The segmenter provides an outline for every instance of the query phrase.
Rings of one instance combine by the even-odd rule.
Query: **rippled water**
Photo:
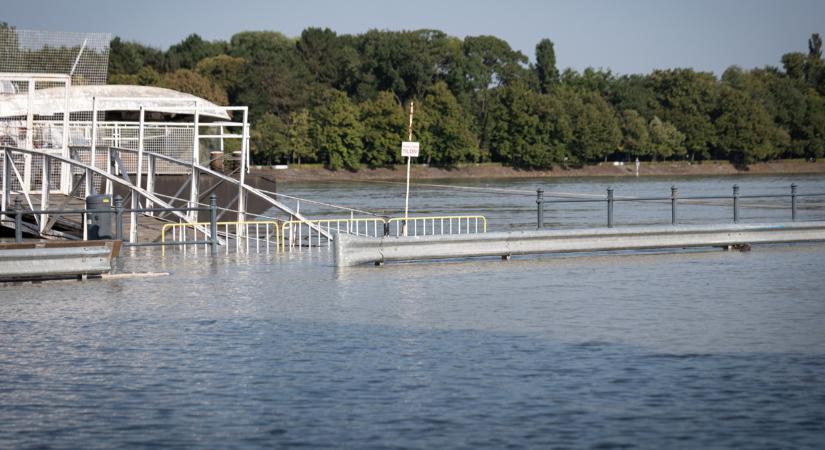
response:
[[[825,439],[825,244],[759,246],[746,253],[711,250],[469,260],[336,269],[327,251],[271,255],[232,255],[214,260],[202,254],[137,250],[118,262],[120,271],[171,272],[169,277],[0,286],[0,448],[103,448],[124,447],[217,448],[301,447],[328,448],[544,448],[561,447],[820,448]],[[529,196],[503,196],[418,187],[410,204],[415,214],[486,212],[493,230],[535,226],[535,205]],[[375,209],[396,209],[402,185],[332,183],[281,185],[282,192]],[[765,177],[678,180],[684,195],[727,191],[734,182],[752,192],[782,192],[795,180],[802,190],[825,192],[824,177]],[[672,180],[590,180],[547,181],[545,190],[599,194],[611,182],[619,195],[668,195]],[[600,225],[604,212],[595,206],[563,210],[548,219],[548,226]],[[668,205],[617,211],[625,220],[670,220]],[[729,211],[707,205],[684,211],[685,220],[726,219]],[[511,190],[534,190],[536,180],[462,183]],[[748,220],[779,219],[788,210],[757,209],[742,211]],[[806,219],[823,218],[816,206],[801,212]],[[302,210],[330,216],[333,211],[302,204]]]

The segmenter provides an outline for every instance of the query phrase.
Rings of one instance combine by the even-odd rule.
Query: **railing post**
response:
[[[211,256],[217,256],[218,250],[217,223],[217,198],[215,193],[210,194],[210,236]]]
[[[677,199],[678,189],[674,184],[671,188],[671,195],[672,217],[672,225],[676,226],[677,222]]]
[[[14,202],[14,207],[13,209],[15,214],[14,218],[15,228],[15,243],[23,243],[22,234],[22,215],[23,211],[22,204],[20,198],[16,198]]]
[[[123,241],[123,198],[119,195],[115,195],[115,201],[114,199],[115,209],[115,239],[119,241]]]
[[[792,221],[796,221],[797,215],[797,186],[794,182],[791,186],[791,205]]]
[[[537,229],[543,228],[544,216],[544,202],[543,198],[544,190],[540,188],[537,191],[537,196],[536,200],[537,206]]]
[[[733,187],[733,219],[734,223],[739,223],[739,186],[735,184]]]
[[[614,189],[611,187],[607,187],[607,228],[613,228],[614,221],[613,218],[614,196]]]

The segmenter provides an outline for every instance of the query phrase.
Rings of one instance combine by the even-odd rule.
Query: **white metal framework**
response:
[[[0,176],[0,208],[7,211],[13,195],[23,195],[30,209],[35,209],[33,196],[39,196],[39,209],[48,209],[50,194],[57,193],[82,197],[98,192],[112,193],[114,184],[130,187],[132,208],[160,206],[155,189],[156,176],[160,174],[187,175],[188,193],[184,198],[189,208],[200,207],[200,175],[208,175],[237,186],[237,221],[246,221],[246,198],[250,193],[286,213],[291,218],[304,219],[301,215],[265,193],[246,184],[245,179],[249,169],[249,128],[247,107],[220,107],[199,98],[105,97],[80,98],[72,93],[71,79],[68,75],[0,74],[0,83],[7,80],[19,90],[0,99],[0,145],[3,149]],[[240,154],[238,180],[210,169],[210,152],[228,147],[235,140]],[[106,115],[125,107],[137,107],[135,120],[109,120]],[[49,102],[40,102],[36,88],[47,85]],[[64,90],[59,111],[55,105],[55,85]],[[190,213],[184,220],[190,223],[197,222],[196,213]],[[41,233],[49,227],[46,220],[39,223]],[[137,228],[132,214],[132,233]]]

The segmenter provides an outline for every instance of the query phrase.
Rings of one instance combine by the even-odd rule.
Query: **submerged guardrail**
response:
[[[511,255],[675,248],[727,246],[746,244],[814,241],[825,241],[825,221],[795,223],[761,224],[686,225],[674,226],[669,225],[611,228],[594,228],[575,230],[545,230],[438,236],[362,238],[340,234],[334,241],[335,265],[341,267],[370,263],[382,264],[386,261],[396,261],[499,256],[507,260]]]

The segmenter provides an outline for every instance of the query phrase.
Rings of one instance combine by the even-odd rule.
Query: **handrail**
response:
[[[89,171],[104,178],[109,181],[123,186],[139,194],[145,198],[168,209],[177,209],[153,194],[140,187],[130,183],[123,179],[96,167],[86,165],[78,161],[58,155],[36,150],[24,149],[14,147],[4,146],[2,151],[6,152],[10,151],[35,155],[39,155]],[[170,211],[181,219],[191,223],[190,219],[176,211]],[[11,193],[5,193],[7,196]]]
[[[356,235],[360,230],[359,224],[363,223],[365,228],[364,232],[368,234],[369,224],[373,223],[373,233],[377,238],[378,232],[378,224],[381,223],[381,233],[383,236],[384,230],[385,219],[381,217],[372,217],[368,218],[338,218],[283,221],[281,232],[281,244],[283,249],[286,249],[286,240],[287,228],[289,228],[290,238],[292,241],[294,225],[298,225],[298,239],[302,241],[301,225],[306,223],[308,227],[310,223],[317,225],[317,230],[322,230],[326,224],[328,233],[332,231],[332,224],[336,225],[335,232],[341,232],[341,225],[346,223],[346,233],[350,234],[353,228],[349,225],[354,225]],[[321,234],[319,232],[318,237],[319,246]],[[307,236],[311,241],[311,233]],[[327,238],[328,246],[331,238]],[[292,242],[290,242],[290,250],[292,246]]]
[[[365,224],[365,233],[369,232],[368,224],[373,222],[373,237],[387,236],[390,232],[391,223],[403,223],[405,218],[395,218],[371,217],[369,218],[346,218],[318,219],[309,221],[293,220],[283,222],[281,236],[282,247],[285,251],[287,247],[286,242],[287,231],[289,228],[290,238],[295,234],[292,230],[294,226],[298,224],[298,239],[303,240],[300,225],[311,222],[322,228],[326,223],[328,232],[333,230],[330,224],[337,224],[335,232],[350,234],[360,234],[360,229],[356,226],[361,223]],[[448,216],[431,216],[409,217],[405,220],[414,224],[413,235],[417,234],[417,223],[423,223],[422,230],[426,236],[426,225],[428,221],[432,223],[433,234],[453,234],[453,224],[456,224],[456,232],[461,233],[463,221],[465,233],[487,233],[487,220],[485,216],[479,215],[469,215],[465,216],[451,215]],[[383,224],[383,230],[379,235],[378,224]],[[439,223],[439,232],[435,232],[435,222]],[[353,233],[350,224],[356,224],[355,233]],[[345,230],[341,229],[340,224],[347,224],[348,226]],[[479,231],[479,221],[481,225],[481,231]],[[331,238],[326,242],[330,245]],[[400,234],[396,229],[396,235]],[[310,241],[313,236],[309,235]],[[319,246],[321,241],[319,235]]]
[[[266,243],[266,250],[269,251],[270,242],[274,242],[276,253],[280,252],[282,248],[281,229],[279,221],[223,221],[215,223],[218,233],[221,232],[220,228],[225,227],[223,232],[227,239],[230,235],[228,227],[235,226],[236,246],[239,245],[240,239],[246,238],[247,251],[249,248],[249,243],[250,239],[256,240],[256,247],[259,252],[261,238],[258,227],[265,226],[265,235],[262,240]],[[160,245],[162,249],[162,254],[165,254],[165,245],[172,245],[204,244],[204,241],[186,241],[184,233],[184,240],[176,241],[166,241],[166,234],[168,229],[174,230],[178,228],[184,229],[195,225],[210,225],[210,222],[201,222],[196,224],[182,223],[172,223],[164,224],[161,231]],[[250,226],[255,226],[256,234],[254,238],[250,237]],[[274,241],[270,241],[270,237],[269,233],[270,227],[274,232]],[[244,231],[243,235],[238,233],[239,227],[244,227]],[[228,253],[228,244],[225,251]]]
[[[288,214],[302,220],[306,220],[306,218],[298,212],[291,209],[284,204],[272,198],[259,189],[246,184],[242,184],[245,190],[262,199]],[[215,171],[209,167],[197,164],[196,167],[199,172],[211,175],[235,185],[240,185],[239,181],[222,173]],[[192,167],[194,163],[185,161],[166,155],[144,150],[144,155],[154,157],[172,163],[188,167]],[[134,153],[138,153],[138,150],[118,147],[109,147],[112,149],[119,151]],[[328,238],[331,237],[323,232]]]
[[[426,230],[427,221],[430,221],[434,230],[436,221],[440,222],[440,233],[434,232],[430,234],[444,234],[444,221],[447,221],[450,233],[452,235],[452,221],[457,219],[458,230],[457,234],[461,234],[461,221],[465,220],[467,225],[466,228],[466,233],[478,233],[478,222],[481,221],[483,234],[487,232],[487,221],[485,216],[477,215],[459,216],[453,215],[451,216],[432,216],[418,217],[398,218],[392,218],[386,222],[389,224],[394,223],[402,224],[405,222],[413,222],[413,235],[417,235],[417,225],[420,221],[423,225],[423,235],[427,235]],[[470,232],[470,220],[474,220],[474,231]],[[396,235],[400,234],[397,225],[396,227]],[[408,231],[411,229],[407,226]]]

